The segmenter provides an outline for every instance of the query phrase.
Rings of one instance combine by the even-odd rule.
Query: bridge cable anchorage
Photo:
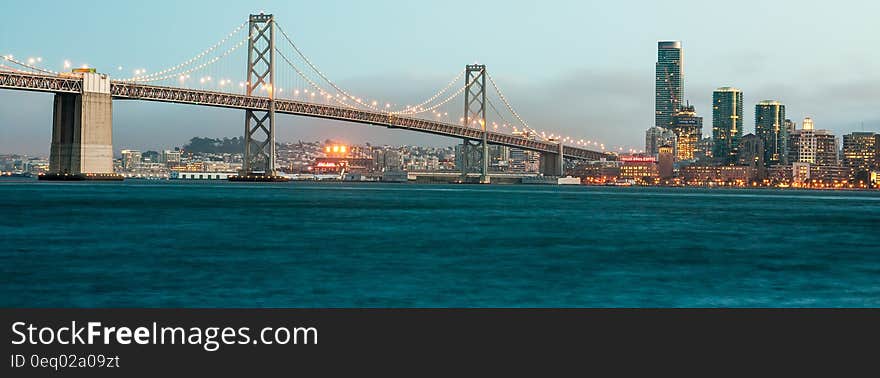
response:
[[[157,80],[151,80],[155,77],[165,75],[179,70],[193,64],[200,59],[211,53],[224,44],[248,25],[247,21],[239,25],[231,32],[222,39],[210,47],[191,58],[175,66],[156,72],[146,75],[137,75],[133,77],[125,79],[121,79],[120,81],[129,81],[144,82],[159,81]],[[180,75],[180,73],[173,75],[168,75],[171,77]]]
[[[146,83],[162,81],[174,78],[183,77],[194,72],[199,71],[208,67],[225,58],[235,51],[242,47],[247,42],[246,38],[230,48],[220,55],[214,57],[210,60],[195,67],[183,71],[171,73],[164,76],[146,79],[140,77],[132,79],[121,80],[119,81],[125,82]]]
[[[42,68],[34,65],[23,62],[16,59],[11,54],[3,56],[3,59],[19,66],[27,68],[31,70],[46,74],[54,75],[58,75],[59,72],[47,69]],[[21,72],[27,72],[26,70]]]

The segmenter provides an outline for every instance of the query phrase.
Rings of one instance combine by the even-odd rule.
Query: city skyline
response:
[[[34,9],[21,9],[22,17],[0,26],[2,52],[20,56],[39,55],[54,63],[66,59],[108,68],[137,66],[136,59],[162,61],[156,67],[184,59],[183,52],[206,46],[215,32],[241,21],[241,14],[261,8],[292,20],[310,52],[344,83],[372,94],[421,99],[425,93],[404,93],[434,86],[466,63],[478,59],[510,86],[507,94],[521,106],[520,112],[532,124],[563,131],[576,138],[595,138],[609,145],[622,145],[640,149],[643,130],[652,124],[653,81],[657,40],[682,40],[687,53],[688,79],[684,98],[694,104],[698,115],[708,117],[711,112],[711,91],[719,86],[732,85],[744,90],[744,105],[748,108],[769,97],[785,102],[790,119],[812,116],[821,127],[841,135],[852,131],[877,130],[880,123],[874,109],[878,79],[868,64],[877,53],[860,47],[877,41],[867,19],[852,16],[845,25],[835,21],[815,22],[819,15],[839,12],[835,7],[804,4],[789,11],[801,15],[788,24],[767,27],[786,41],[772,49],[760,46],[761,33],[746,33],[732,43],[736,54],[711,46],[710,40],[732,36],[724,31],[697,32],[707,21],[697,17],[691,25],[646,21],[646,15],[637,15],[626,23],[635,29],[614,35],[596,33],[602,28],[625,25],[624,5],[588,5],[559,3],[577,15],[608,19],[592,27],[573,22],[574,15],[553,13],[564,22],[548,26],[549,9],[519,4],[505,10],[509,16],[532,27],[523,32],[512,26],[487,28],[485,45],[454,50],[463,31],[456,31],[457,20],[450,19],[452,33],[438,33],[418,27],[405,29],[414,35],[402,36],[405,26],[427,17],[418,12],[397,25],[383,26],[378,57],[365,53],[356,64],[340,57],[340,45],[363,53],[371,38],[359,37],[351,31],[365,27],[364,21],[355,19],[353,11],[331,12],[328,7],[378,13],[395,5],[384,1],[373,7],[347,4],[313,5],[310,11],[345,25],[324,30],[313,25],[317,20],[298,19],[292,7],[274,1],[205,10],[203,4],[182,4],[173,15],[140,5],[119,5],[97,2],[94,18],[127,11],[145,15],[143,19],[180,20],[197,13],[211,18],[210,26],[195,22],[205,32],[179,29],[171,22],[156,32],[149,22],[132,22],[118,32],[103,22],[70,31],[68,38],[88,39],[99,34],[109,47],[133,34],[140,48],[122,54],[93,46],[66,46],[63,39],[53,38],[53,17],[85,15],[86,10],[58,3],[66,12],[46,16],[49,22],[40,32],[23,36],[11,30],[21,30]],[[191,135],[234,136],[241,133],[241,118],[237,113],[223,110],[187,112],[184,107],[153,104],[120,104],[115,111],[116,143],[142,149],[184,142]],[[51,96],[32,94],[20,96],[0,92],[0,151],[37,154],[47,152],[51,118],[39,110],[51,102]],[[393,144],[454,145],[456,140],[285,116],[279,122],[279,138],[312,140],[330,138]],[[161,42],[179,33],[188,33],[184,48],[157,56]],[[849,42],[832,43],[822,32],[830,27],[852,36]],[[835,60],[824,57],[821,48],[811,55],[804,54],[806,46],[835,45]],[[423,13],[453,14],[453,5],[425,4]],[[389,88],[387,83],[397,70],[415,85]],[[692,2],[678,2],[677,6],[697,15],[705,16],[708,8]],[[412,56],[389,60],[384,58],[391,50],[405,48]],[[677,12],[651,4],[646,14],[669,15]],[[749,112],[744,112],[744,133],[754,132],[754,120]],[[545,58],[515,57],[525,49],[518,44],[528,46],[528,52]],[[478,7],[487,12],[500,4],[489,2]],[[427,38],[437,43],[433,47],[413,42]],[[862,8],[878,7],[872,3],[856,2]],[[583,35],[596,35],[585,41]],[[832,100],[836,106],[823,105]]]

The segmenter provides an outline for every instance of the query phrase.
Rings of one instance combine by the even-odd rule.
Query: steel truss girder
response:
[[[58,93],[82,93],[82,80],[78,78],[68,78],[36,74],[0,71],[0,88],[38,91]]]
[[[146,85],[128,82],[111,81],[111,92],[113,99],[151,101],[206,106],[267,112],[272,102],[277,113],[320,118],[403,129],[462,139],[481,140],[483,131],[459,125],[417,118],[392,115],[387,113],[354,109],[346,107],[311,103],[288,100],[272,100],[268,98],[209,91]],[[82,93],[82,79],[66,78],[36,74],[0,71],[0,87],[5,89],[59,93]],[[520,137],[490,131],[485,133],[488,144],[508,146],[536,152],[558,153],[558,145],[554,143],[524,139]],[[564,157],[571,159],[597,161],[601,159],[615,160],[614,155],[572,146],[564,146]]]

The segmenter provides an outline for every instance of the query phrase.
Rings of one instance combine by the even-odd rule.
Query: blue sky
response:
[[[789,118],[814,117],[818,127],[837,131],[880,130],[880,48],[880,31],[876,21],[880,3],[867,1],[808,2],[798,1],[667,1],[651,3],[623,0],[612,2],[558,1],[335,1],[305,2],[277,1],[153,1],[131,2],[95,0],[86,2],[38,1],[4,3],[4,22],[0,23],[0,54],[42,57],[47,66],[58,69],[64,59],[112,72],[117,66],[146,68],[153,71],[179,63],[215,42],[253,12],[271,12],[320,68],[342,85],[375,98],[422,100],[441,87],[466,64],[478,61],[485,64],[525,119],[538,128],[557,131],[573,137],[598,139],[609,144],[643,148],[644,130],[653,124],[653,81],[657,40],[675,39],[684,41],[686,95],[705,119],[704,136],[711,134],[711,91],[718,86],[736,86],[745,91],[747,132],[753,129],[753,105],[762,99],[779,99],[787,105]],[[235,136],[242,133],[243,115],[238,111],[153,103],[119,102],[114,103],[114,148],[153,149],[182,144],[192,136]],[[0,90],[0,152],[46,153],[49,147],[52,95]],[[329,138],[358,142],[450,145],[455,140],[357,125],[283,116],[279,120],[279,140],[317,140]]]

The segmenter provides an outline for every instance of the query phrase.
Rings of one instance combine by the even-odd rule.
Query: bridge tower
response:
[[[52,135],[49,170],[48,174],[40,176],[39,180],[122,180],[123,177],[114,173],[112,139],[112,112],[111,83],[108,75],[92,72],[84,72],[82,76],[82,87],[80,93],[56,93],[54,101]]]
[[[250,15],[249,20],[248,54],[246,92],[247,96],[268,96],[269,104],[267,111],[246,110],[245,125],[245,149],[241,175],[235,179],[241,181],[280,181],[280,177],[276,176],[275,153],[275,58],[275,23],[273,15],[262,14]]]
[[[560,177],[564,176],[564,145],[561,139],[554,141],[557,143],[558,153],[552,153],[542,152],[540,159],[540,171],[542,175]]]
[[[467,65],[465,79],[466,88],[465,95],[464,124],[469,128],[474,121],[479,123],[482,132],[480,140],[464,139],[461,150],[461,182],[466,182],[468,173],[479,168],[480,178],[480,183],[488,184],[490,180],[489,174],[489,157],[487,136],[486,111],[486,65]]]

